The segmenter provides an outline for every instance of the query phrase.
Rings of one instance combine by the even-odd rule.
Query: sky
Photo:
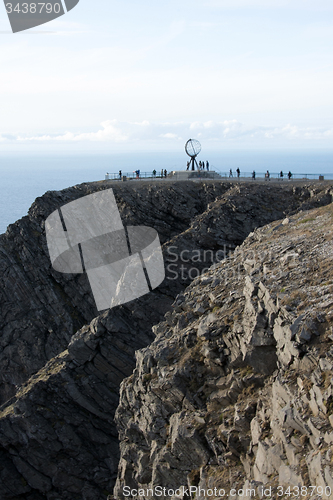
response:
[[[92,151],[179,150],[189,138],[196,138],[209,150],[253,148],[259,149],[282,148],[333,149],[333,0],[170,0],[165,2],[129,0],[80,0],[77,6],[65,15],[51,22],[20,33],[12,34],[4,6],[0,6],[0,151],[38,150],[43,151]]]

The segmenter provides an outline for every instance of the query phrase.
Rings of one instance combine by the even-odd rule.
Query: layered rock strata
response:
[[[1,312],[0,362],[2,382],[0,389],[2,405],[0,409],[0,499],[56,500],[65,499],[103,500],[112,492],[118,461],[118,438],[113,418],[117,403],[120,382],[131,373],[135,365],[134,352],[150,344],[153,339],[152,326],[157,334],[163,327],[160,323],[177,294],[182,293],[186,284],[191,282],[191,276],[168,277],[157,290],[140,299],[97,316],[88,283],[84,275],[62,275],[51,268],[45,241],[44,221],[51,212],[65,203],[100,189],[113,188],[124,225],[149,225],[159,231],[167,266],[171,245],[177,257],[176,268],[193,266],[199,275],[212,262],[204,260],[207,250],[221,251],[219,258],[227,256],[229,246],[232,250],[256,227],[288,214],[294,214],[300,209],[328,204],[332,199],[332,186],[327,183],[312,185],[259,186],[254,184],[230,184],[226,182],[127,184],[104,182],[77,186],[60,192],[49,192],[35,202],[26,218],[10,226],[0,242],[1,294]],[[195,296],[185,315],[181,315],[177,329],[181,330],[192,317],[198,317],[206,311]],[[265,352],[269,352],[270,366],[274,366],[276,354],[268,339]],[[253,361],[260,358],[255,349],[247,354]],[[231,312],[238,299],[234,293],[230,302]],[[260,377],[268,377],[272,371],[270,367]],[[241,345],[235,367],[243,355]],[[225,269],[234,269],[223,259]],[[171,385],[172,392],[177,390],[177,384]],[[193,390],[191,385],[186,390],[190,395]],[[147,385],[150,374],[143,379]],[[240,297],[239,308],[244,307]],[[165,318],[172,322],[172,315]],[[139,406],[134,398],[133,405]]]
[[[263,489],[272,488],[271,498],[288,497],[288,486],[294,498],[333,498],[333,394],[333,204],[308,212],[302,212],[254,231],[227,261],[222,262],[194,281],[174,302],[173,311],[167,314],[164,321],[154,328],[156,338],[150,346],[136,353],[137,362],[133,375],[122,383],[120,401],[116,416],[120,437],[121,454],[115,497],[121,498],[131,490],[149,490],[144,498],[154,498],[154,488],[158,486],[175,491],[178,487],[192,488],[192,496],[204,499],[222,497],[211,491],[225,491],[225,498],[244,498],[244,491],[254,489],[256,497],[264,498]]]
[[[162,242],[167,241],[169,237],[186,230],[192,218],[203,211],[209,201],[227,190],[229,186],[221,185],[201,189],[195,185],[168,186],[166,189],[158,185],[132,186],[113,185],[112,183],[103,182],[79,185],[59,192],[49,192],[36,200],[29,211],[28,216],[9,226],[6,233],[0,237],[0,326],[1,330],[0,345],[0,404],[15,394],[17,388],[49,360],[66,349],[72,335],[80,328],[98,315],[86,275],[61,274],[52,269],[48,253],[45,235],[45,221],[49,214],[66,203],[101,189],[113,188],[123,222],[129,225],[146,225],[154,227],[158,230]],[[162,308],[160,315],[167,311]],[[159,321],[157,317],[152,321]]]
[[[112,493],[118,460],[118,440],[113,418],[118,402],[119,383],[132,372],[134,365],[134,352],[140,347],[149,343],[152,339],[150,332],[145,333],[145,322],[138,320],[138,315],[125,309],[115,316],[111,311],[94,319],[89,326],[85,326],[72,337],[67,349],[51,360],[27,382],[21,386],[17,394],[0,409],[0,498],[34,500],[42,499],[61,500],[101,499]],[[151,313],[156,300],[151,296]]]
[[[113,188],[123,223],[127,225],[147,225],[156,229],[164,246],[165,258],[167,266],[167,280],[159,290],[169,304],[182,287],[190,282],[191,278],[186,270],[183,277],[180,267],[191,268],[191,263],[181,261],[180,254],[184,249],[203,253],[207,249],[215,252],[213,256],[203,257],[194,266],[200,270],[213,264],[218,250],[228,251],[240,243],[253,228],[274,220],[307,204],[327,204],[332,198],[331,184],[323,183],[316,185],[307,184],[297,187],[290,185],[272,187],[222,182],[207,181],[202,183],[182,182],[129,183],[125,184],[106,182],[83,184],[57,192],[49,192],[36,200],[29,211],[28,216],[9,226],[6,233],[0,237],[0,404],[15,394],[17,388],[48,361],[65,349],[73,334],[84,325],[89,323],[97,314],[86,274],[66,275],[54,271],[51,266],[46,243],[44,223],[49,214],[66,203],[102,189]],[[148,318],[148,329],[158,318]],[[162,316],[166,311],[165,306],[159,311]]]

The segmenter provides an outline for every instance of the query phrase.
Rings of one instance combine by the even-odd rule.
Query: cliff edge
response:
[[[298,211],[319,207],[329,210],[333,192],[330,182],[265,185],[206,181],[201,183],[181,182],[129,183],[103,182],[81,185],[58,192],[48,192],[33,204],[27,216],[11,226],[0,238],[1,327],[0,346],[0,500],[104,500],[112,494],[120,462],[116,491],[121,498],[123,484],[155,484],[164,468],[182,470],[181,482],[202,480],[201,467],[234,460],[233,449],[246,458],[246,472],[252,467],[253,455],[238,451],[239,445],[229,447],[229,433],[221,444],[215,436],[215,413],[207,420],[206,412],[212,407],[236,409],[238,394],[248,387],[264,388],[290,350],[294,362],[302,359],[286,340],[286,347],[271,332],[282,313],[269,283],[257,278],[270,261],[265,257],[242,257],[244,239],[253,231],[258,251],[279,252],[276,241],[296,236]],[[162,285],[142,298],[98,314],[85,275],[64,275],[52,270],[46,245],[44,221],[51,212],[64,204],[108,187],[113,189],[122,220],[125,225],[147,225],[157,229],[163,248],[167,275]],[[169,438],[171,425],[182,425],[183,411],[194,412],[201,428],[194,427],[191,419],[182,430],[189,435],[185,445],[175,432],[175,449]],[[119,386],[125,378],[118,414],[122,455],[119,463],[119,440],[114,418],[119,399]],[[288,216],[290,222],[271,225],[271,237],[256,229]],[[210,432],[221,451],[214,451],[204,435]],[[207,463],[196,462],[197,434],[201,444],[197,452],[208,459]],[[250,337],[251,325],[258,320],[260,335]],[[298,224],[311,235],[314,220]],[[290,251],[280,252],[286,259],[284,272],[288,273]],[[283,288],[289,291],[288,284],[281,280],[278,284],[281,301]],[[250,405],[246,415],[256,416],[260,409]],[[329,278],[327,288],[317,287],[314,297],[331,288]],[[212,387],[218,392],[215,398],[209,394]],[[160,377],[166,377],[166,385],[160,385]],[[235,262],[239,263],[240,271],[235,274]],[[303,287],[292,273],[290,278]],[[272,300],[271,312],[265,309]],[[262,363],[262,351],[268,363]],[[247,334],[242,335],[247,320]],[[327,316],[320,325],[325,328]],[[243,280],[247,272],[250,282]]]
[[[116,498],[134,498],[133,493],[141,488],[145,493],[145,498],[157,498],[154,488],[166,487],[164,498],[176,498],[175,491],[179,489],[192,497],[204,499],[221,497],[239,499],[255,494],[257,498],[288,498],[288,492],[295,498],[333,498],[333,492],[333,266],[333,204],[326,207],[296,214],[253,231],[232,256],[196,279],[174,302],[173,311],[167,314],[164,321],[154,328],[156,338],[152,344],[136,353],[136,368],[131,376],[123,381],[116,416],[120,437],[121,456],[115,494]]]

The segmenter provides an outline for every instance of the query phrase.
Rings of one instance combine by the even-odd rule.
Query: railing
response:
[[[296,173],[292,173],[291,178],[293,180],[316,180],[333,179],[333,174],[328,174],[326,173],[322,175],[320,174]],[[239,178],[235,171],[231,177],[229,173],[220,173],[221,177],[228,179],[248,179],[253,178],[252,172],[241,172]],[[285,180],[290,180],[287,172],[281,178],[280,173],[270,172],[269,175],[269,180],[276,180],[282,181]],[[264,179],[268,180],[266,173],[259,172],[255,172],[255,180]],[[319,178],[323,177],[323,179]]]
[[[173,170],[169,172],[161,172],[154,174],[151,172],[140,172],[138,175],[134,172],[121,172],[121,174],[117,173],[105,173],[105,180],[124,180],[125,177],[126,180],[145,179],[164,179],[169,178],[176,180],[181,178],[182,171],[177,171]],[[188,171],[191,179],[207,178],[214,179],[219,179],[223,176],[219,172],[213,171]]]
[[[129,180],[132,179],[152,178],[150,179],[158,178],[165,178],[164,172],[163,170],[163,175],[162,177],[161,172],[155,174],[155,175],[151,172],[144,172],[138,171],[141,173],[137,174],[135,173],[137,172],[121,172],[121,174],[117,173],[108,173],[108,171],[105,175],[105,180],[120,180],[124,177]]]
[[[288,173],[284,174],[281,178],[280,173],[272,172],[269,176],[269,180],[266,176],[266,173],[260,172],[256,172],[254,180],[252,172],[240,172],[240,176],[237,176],[237,172],[234,171],[231,177],[230,172],[223,172],[219,171],[212,166],[210,171],[189,171],[189,173],[196,174],[191,179],[202,179],[206,178],[215,179],[236,180],[246,180],[251,179],[253,180],[288,181]],[[176,180],[181,177],[180,173],[185,171],[178,171],[180,175],[171,175],[175,170],[168,172],[163,171],[157,172],[154,176],[153,172],[143,172],[139,171],[139,175],[135,172],[107,173],[105,175],[105,180],[124,180],[125,177],[127,180],[144,179],[165,179],[169,178]],[[333,174],[326,174],[322,175],[318,174],[296,173],[291,174],[291,180],[325,180],[333,179]]]

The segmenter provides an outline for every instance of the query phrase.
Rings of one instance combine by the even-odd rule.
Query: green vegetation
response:
[[[152,376],[150,373],[148,374],[144,374],[143,379],[144,383],[147,383],[151,380]]]
[[[301,224],[314,221],[316,219],[314,218],[306,218],[302,220],[299,222]]]

